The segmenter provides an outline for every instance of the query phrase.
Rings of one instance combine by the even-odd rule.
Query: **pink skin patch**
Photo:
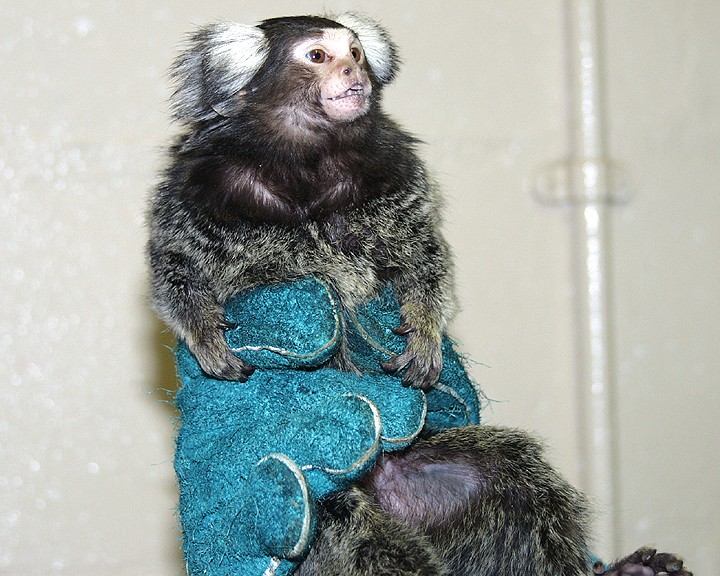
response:
[[[323,107],[325,111],[331,118],[339,120],[351,120],[365,113],[368,106],[368,100],[366,95],[369,91],[361,83],[357,83],[335,96],[323,99]]]
[[[294,56],[317,75],[320,92],[320,102],[326,115],[332,120],[341,121],[350,121],[366,113],[370,104],[369,98],[372,92],[372,87],[367,71],[367,65],[362,48],[357,38],[349,29],[325,29],[321,37],[302,42],[294,48]]]

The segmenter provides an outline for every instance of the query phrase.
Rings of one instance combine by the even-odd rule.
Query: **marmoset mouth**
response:
[[[349,88],[345,91],[333,97],[329,97],[328,100],[338,100],[350,97],[365,97],[365,90],[362,84],[355,84]]]
[[[372,90],[371,86],[356,82],[343,91],[333,96],[328,96],[322,100],[323,109],[328,117],[334,120],[343,121],[348,121],[352,120],[366,113],[370,104],[369,97]]]

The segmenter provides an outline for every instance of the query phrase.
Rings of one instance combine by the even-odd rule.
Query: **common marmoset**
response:
[[[222,310],[227,299],[250,287],[314,275],[332,286],[349,309],[376,296],[385,284],[391,281],[401,307],[402,325],[395,329],[407,337],[407,349],[384,365],[386,371],[403,373],[403,383],[428,390],[438,379],[442,364],[441,335],[454,309],[450,253],[439,231],[438,196],[416,151],[416,141],[381,111],[381,89],[394,78],[398,65],[397,50],[382,27],[360,16],[347,14],[333,20],[311,16],[270,19],[254,26],[218,22],[196,31],[174,65],[174,116],[185,127],[170,151],[171,162],[151,202],[149,256],[152,279],[152,305],[161,318],[186,343],[206,373],[214,378],[244,381],[253,370],[230,352],[223,333],[229,327]],[[335,365],[348,368],[341,352]]]
[[[482,426],[470,426],[450,429],[417,442],[403,452],[384,455],[383,459],[359,485],[330,497],[321,504],[317,536],[308,556],[293,576],[582,576],[588,574],[615,576],[651,576],[657,574],[692,576],[678,556],[643,548],[607,567],[599,562],[593,565],[588,537],[591,514],[586,499],[554,470],[543,457],[539,442],[519,430]]]
[[[428,390],[437,380],[441,367],[440,338],[453,310],[450,254],[439,231],[438,198],[416,149],[416,141],[381,111],[381,91],[396,75],[398,60],[395,47],[382,27],[357,15],[344,15],[333,21],[319,16],[269,19],[254,27],[220,22],[197,30],[175,64],[174,113],[185,128],[170,150],[171,162],[151,202],[149,256],[152,275],[152,302],[159,315],[187,344],[209,376],[244,381],[253,371],[230,352],[225,340],[224,303],[238,292],[255,286],[314,275],[331,284],[349,309],[375,296],[386,282],[392,282],[401,307],[402,324],[397,330],[408,337],[407,349],[384,367],[389,371],[404,371],[404,383]],[[678,557],[643,549],[609,567],[592,566],[586,532],[590,514],[585,499],[544,461],[538,444],[522,432],[481,426],[450,429],[419,441],[401,453],[384,455],[373,471],[357,485],[320,502],[317,537],[297,576],[446,576],[579,576],[586,573],[648,576],[665,572],[689,576]]]

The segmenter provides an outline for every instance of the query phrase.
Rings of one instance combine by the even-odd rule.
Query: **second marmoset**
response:
[[[218,23],[197,30],[174,65],[174,115],[185,128],[170,150],[170,164],[151,202],[149,256],[152,278],[152,304],[159,315],[189,347],[208,376],[244,382],[253,370],[230,352],[223,333],[229,327],[222,307],[232,296],[251,287],[314,275],[332,286],[349,309],[376,296],[387,282],[392,283],[401,307],[402,325],[396,329],[407,337],[407,349],[383,366],[388,372],[402,372],[404,384],[428,390],[436,383],[442,366],[441,336],[454,309],[450,253],[439,231],[439,200],[416,150],[416,142],[381,110],[381,89],[395,77],[398,63],[395,47],[380,25],[349,13],[334,21],[316,16],[268,19],[257,26]],[[351,369],[341,351],[334,365]]]

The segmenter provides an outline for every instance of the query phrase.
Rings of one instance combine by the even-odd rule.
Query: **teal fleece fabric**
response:
[[[219,381],[206,376],[184,344],[175,349],[181,386],[176,399],[181,419],[176,442],[175,468],[180,492],[179,510],[186,562],[190,576],[289,575],[307,551],[314,535],[316,502],[333,491],[341,490],[368,471],[381,452],[405,448],[423,430],[479,423],[481,396],[447,337],[443,344],[444,366],[438,387],[429,393],[402,386],[400,377],[383,373],[378,363],[403,350],[405,339],[390,331],[400,323],[399,308],[391,287],[352,315],[345,313],[332,289],[312,277],[293,282],[257,288],[235,298],[226,307],[227,318],[239,326],[226,334],[230,349],[257,369],[246,383]],[[350,356],[361,373],[344,372],[325,366],[338,349],[344,336],[348,341]]]

